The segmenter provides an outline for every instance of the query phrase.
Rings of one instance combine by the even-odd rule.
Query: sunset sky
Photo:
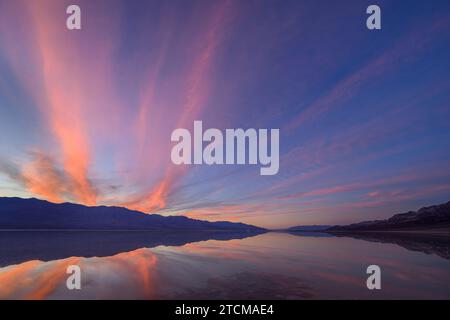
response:
[[[266,227],[318,224],[340,224],[388,217],[396,213],[450,200],[450,1],[375,1],[382,8],[382,30],[369,31],[366,27],[366,9],[373,1],[356,0],[336,1],[189,0],[152,1],[76,0],[64,1],[32,0],[0,0],[0,196],[36,197],[54,202],[73,202],[89,205],[116,205],[151,213],[188,216],[196,219],[240,221]],[[205,128],[280,128],[280,170],[276,176],[260,176],[258,166],[175,166],[170,159],[172,131],[177,128],[193,129],[193,120],[202,120]],[[66,27],[66,7],[78,3],[82,13],[82,30],[69,31]]]

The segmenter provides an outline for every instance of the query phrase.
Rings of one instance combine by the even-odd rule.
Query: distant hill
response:
[[[405,213],[397,214],[388,219],[384,220],[367,221],[343,226],[334,226],[326,230],[332,232],[364,231],[410,231],[433,230],[445,230],[450,231],[450,201],[444,204],[426,207],[422,208],[417,211],[412,211]]]
[[[307,225],[305,226],[296,226],[288,228],[287,231],[294,232],[303,232],[318,231],[322,231],[328,229],[333,226],[327,225]]]
[[[19,229],[34,230],[39,229],[62,230],[135,230],[170,229],[191,231],[196,230],[235,230],[253,232],[260,232],[266,230],[258,227],[241,223],[224,222],[211,222],[192,219],[182,216],[171,216],[167,217],[155,214],[146,214],[120,207],[111,207],[103,206],[91,207],[70,203],[57,204],[37,199],[29,199],[0,197],[0,229]]]

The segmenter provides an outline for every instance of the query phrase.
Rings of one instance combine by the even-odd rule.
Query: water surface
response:
[[[309,234],[267,233],[256,235],[245,234],[193,235],[166,235],[166,240],[161,240],[162,234],[141,232],[134,233],[126,232],[107,233],[89,232],[0,232],[0,299],[378,299],[383,298],[432,299],[450,299],[450,278],[449,237],[407,236],[391,236],[387,237],[372,235],[368,238]],[[66,267],[73,264],[80,265],[82,272],[82,290],[68,290],[66,286]],[[366,267],[373,264],[379,265],[382,270],[382,289],[375,291],[366,288]]]

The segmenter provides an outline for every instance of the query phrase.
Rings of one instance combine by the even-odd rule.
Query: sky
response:
[[[185,216],[212,221],[238,221],[271,228],[317,224],[341,224],[389,217],[393,214],[450,201],[450,5],[449,1],[375,1],[381,8],[382,30],[368,30],[366,9],[374,1],[251,1],[223,0],[118,1],[114,0],[66,1],[47,0],[25,1],[0,0],[0,196],[34,197],[54,202],[73,202],[88,205],[114,205],[150,213]],[[280,170],[275,176],[261,176],[255,165],[174,165],[171,161],[171,134],[177,127],[192,130],[194,120],[202,120],[204,128],[278,128],[280,132]],[[68,30],[66,9],[72,3],[81,7],[82,30]]]

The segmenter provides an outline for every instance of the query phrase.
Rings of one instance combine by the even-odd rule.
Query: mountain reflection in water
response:
[[[116,232],[112,236],[105,233],[65,232],[48,235],[28,235],[24,232],[0,232],[2,266],[0,270],[0,298],[5,299],[233,299],[331,299],[429,298],[450,299],[450,261],[441,254],[449,245],[446,237],[431,243],[413,236],[414,244],[409,247],[406,243],[409,238],[374,242],[373,235],[370,241],[348,237],[318,237],[273,232],[256,235],[221,235],[222,239],[193,242],[192,234],[181,242],[182,235],[178,234],[178,243],[148,241],[149,234]],[[372,264],[380,265],[382,272],[382,290],[368,290],[366,286],[366,267]],[[82,273],[82,290],[67,290],[66,285],[66,267],[73,264],[80,265]],[[47,248],[53,250],[63,243],[59,248],[71,247],[77,243],[76,238],[88,238],[92,240],[81,240],[76,248],[77,255],[64,255],[43,251]],[[111,252],[109,256],[97,257],[98,253],[106,253]],[[121,245],[127,252],[116,252]],[[147,245],[141,242],[140,238],[147,238]],[[418,241],[424,244],[422,253]],[[88,244],[83,255],[83,244]],[[20,251],[15,251],[21,246],[25,248]],[[436,253],[429,247],[438,248]],[[46,240],[54,243],[46,245]],[[34,238],[35,243],[27,242]],[[19,258],[21,252],[25,257]],[[141,244],[140,248],[133,248]]]
[[[167,246],[180,246],[187,243],[208,240],[223,240],[240,239],[260,234],[261,232],[203,230],[180,232],[180,230],[157,230],[153,231],[0,231],[0,267],[30,260],[39,260],[46,261],[67,258],[72,256],[91,257],[105,257],[142,248],[150,248],[162,245]]]

